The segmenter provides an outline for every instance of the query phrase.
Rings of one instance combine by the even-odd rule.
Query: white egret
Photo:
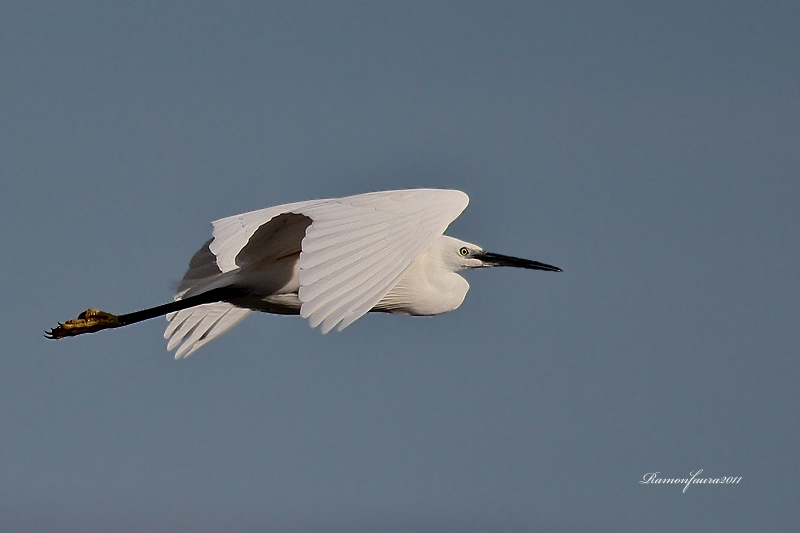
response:
[[[165,315],[169,323],[164,335],[168,340],[168,350],[178,347],[175,358],[185,357],[234,326],[252,310],[281,314],[298,314],[325,333],[336,327],[340,331],[371,310],[410,315],[436,315],[459,308],[470,286],[457,272],[463,269],[502,266],[561,272],[556,267],[534,261],[491,253],[476,245],[443,235],[448,225],[468,206],[467,194],[454,190],[416,189],[367,193],[341,198],[316,200],[280,205],[214,221],[212,237],[192,258],[172,303],[120,316],[91,309],[45,333],[54,339],[118,327]]]

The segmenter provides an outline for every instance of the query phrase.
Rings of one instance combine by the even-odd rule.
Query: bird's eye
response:
[[[459,251],[460,254],[465,257],[469,254],[469,249],[466,247],[461,247]]]

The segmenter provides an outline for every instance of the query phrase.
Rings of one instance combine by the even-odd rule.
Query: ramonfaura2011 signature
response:
[[[641,484],[681,484],[685,485],[683,491],[684,494],[691,484],[738,484],[742,478],[741,476],[736,477],[732,476],[712,478],[698,478],[697,476],[703,472],[703,468],[695,472],[690,472],[690,478],[658,478],[659,472],[648,473],[643,476],[643,480],[638,482]]]

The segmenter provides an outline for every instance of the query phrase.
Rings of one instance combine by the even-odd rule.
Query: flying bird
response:
[[[504,266],[559,272],[560,268],[535,261],[491,253],[476,245],[443,234],[448,225],[462,213],[470,198],[458,190],[414,189],[368,193],[340,198],[304,201],[267,208],[213,221],[213,235],[192,258],[172,303],[118,316],[92,308],[46,332],[45,337],[55,339],[119,327],[165,315],[169,323],[164,335],[168,351],[177,347],[176,359],[187,356],[234,326],[252,310],[280,314],[299,315],[326,333],[335,327],[340,331],[370,311],[412,315],[435,315],[455,310],[462,304],[470,285],[457,272],[465,269]]]

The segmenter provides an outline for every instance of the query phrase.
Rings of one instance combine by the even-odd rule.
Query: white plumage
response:
[[[487,252],[478,246],[442,234],[447,227],[468,205],[467,194],[454,190],[416,189],[370,193],[340,198],[291,203],[221,219],[213,223],[212,237],[193,257],[172,303],[121,315],[90,309],[44,334],[55,339],[124,326],[166,314],[169,324],[165,332],[169,351],[177,347],[176,358],[185,357],[234,326],[252,310],[281,314],[299,314],[325,334],[336,326],[340,331],[369,311],[414,315],[435,315],[459,308],[470,286],[457,272],[469,268],[508,266],[560,272],[559,268],[537,262]]]
[[[213,238],[199,253],[204,258],[187,271],[176,299],[247,280],[250,284],[267,285],[292,268],[298,272],[280,287],[269,287],[270,296],[296,294],[300,304],[299,314],[325,333],[337,326],[340,331],[372,309],[467,206],[469,199],[465,193],[452,190],[419,189],[368,193],[342,198],[306,201],[277,206],[229,217],[213,222]],[[181,343],[176,358],[186,356],[229,329],[245,317],[249,311],[226,302],[207,304],[166,315],[170,323],[165,333],[169,350]],[[261,237],[257,247],[244,260],[240,255],[253,236],[268,223],[281,215],[288,215],[279,227]],[[207,268],[212,260],[218,269],[213,275],[194,278],[196,270]],[[296,305],[289,295],[284,313],[294,312]],[[297,253],[298,259],[281,264],[280,259]],[[256,302],[250,302],[256,310],[261,306]]]

